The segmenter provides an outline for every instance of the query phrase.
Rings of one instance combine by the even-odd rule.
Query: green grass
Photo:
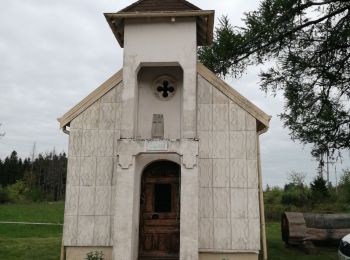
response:
[[[280,223],[274,222],[269,222],[266,226],[268,248],[269,260],[285,260],[289,259],[306,260],[334,260],[338,259],[337,254],[337,247],[320,247],[319,249],[320,251],[318,255],[307,255],[303,252],[297,248],[286,248],[281,238]]]
[[[0,224],[0,259],[9,260],[39,260],[43,259],[48,260],[59,259],[62,234],[62,226],[31,225],[11,224]],[[0,205],[0,221],[46,222],[55,223],[63,223],[63,211],[64,205],[62,201],[57,203],[50,203],[10,204]],[[320,248],[320,255],[307,255],[295,248],[286,248],[281,239],[280,224],[276,222],[267,223],[267,232],[269,259],[274,260],[287,260],[291,259],[304,260],[337,260],[337,247],[325,248]]]
[[[40,222],[59,223],[63,223],[63,216],[64,202],[43,202],[41,203],[27,203],[5,204],[0,204],[0,221],[7,221],[30,222]]]
[[[0,259],[9,260],[39,260],[43,259],[48,260],[59,260],[62,235],[62,226],[34,225],[12,224],[0,224]],[[31,222],[38,222],[63,223],[63,214],[64,202],[59,202],[57,203],[48,203],[10,204],[0,205],[0,221]]]

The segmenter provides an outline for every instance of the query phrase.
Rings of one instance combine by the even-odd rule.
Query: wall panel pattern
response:
[[[256,119],[250,115],[202,77],[198,74],[198,89],[197,124],[199,143],[199,248],[203,250],[229,250],[256,251],[260,249],[260,231],[258,185],[257,152],[257,142]]]
[[[67,181],[65,210],[64,231],[63,239],[65,246],[112,246],[113,206],[111,202],[112,193],[115,183],[115,161],[114,152],[116,143],[120,136],[120,120],[121,114],[120,107],[122,87],[122,82],[107,93],[71,122],[70,127]]]

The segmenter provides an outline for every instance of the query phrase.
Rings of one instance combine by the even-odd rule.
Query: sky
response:
[[[35,142],[37,152],[47,152],[53,149],[59,152],[68,150],[68,137],[59,128],[57,118],[61,116],[122,67],[123,49],[120,48],[103,15],[104,12],[115,12],[132,3],[127,0],[62,0],[58,1],[48,0],[1,0],[0,33],[0,124],[0,132],[7,132],[0,140],[0,159],[5,158],[15,149],[21,157],[29,156]],[[283,110],[283,98],[281,94],[274,97],[267,95],[259,89],[259,73],[262,67],[249,67],[245,74],[239,79],[226,78],[228,83],[272,117],[269,131],[261,137],[261,144],[263,183],[272,186],[282,186],[287,182],[288,174],[293,171],[306,173],[306,181],[310,182],[316,174],[317,163],[310,155],[310,148],[290,140],[288,129],[283,128],[278,116]],[[227,15],[234,26],[243,25],[242,19],[244,12],[252,11],[258,7],[259,0],[244,1],[240,0],[193,0],[192,3],[203,9],[216,11],[216,25],[221,15]],[[330,166],[331,181],[335,182],[335,167],[339,176],[341,170],[350,166],[350,152],[343,153],[343,162]]]

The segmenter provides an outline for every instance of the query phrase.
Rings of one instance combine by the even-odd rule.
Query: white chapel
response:
[[[214,11],[201,9],[184,0],[140,0],[118,12],[104,14],[123,52],[123,68],[111,77],[59,119],[60,126],[69,136],[68,166],[64,220],[63,249],[62,260],[86,259],[86,254],[95,250],[102,251],[106,260],[257,260],[259,255],[266,255],[265,227],[261,177],[259,136],[267,131],[270,117],[204,66],[197,61],[197,46],[211,45],[213,35]]]

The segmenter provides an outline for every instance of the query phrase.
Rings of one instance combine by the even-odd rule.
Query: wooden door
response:
[[[180,167],[175,163],[167,161],[160,161],[151,164],[143,171],[141,190],[141,200],[140,225],[139,260],[154,259],[179,259],[180,231],[180,193],[179,189],[180,181]]]

